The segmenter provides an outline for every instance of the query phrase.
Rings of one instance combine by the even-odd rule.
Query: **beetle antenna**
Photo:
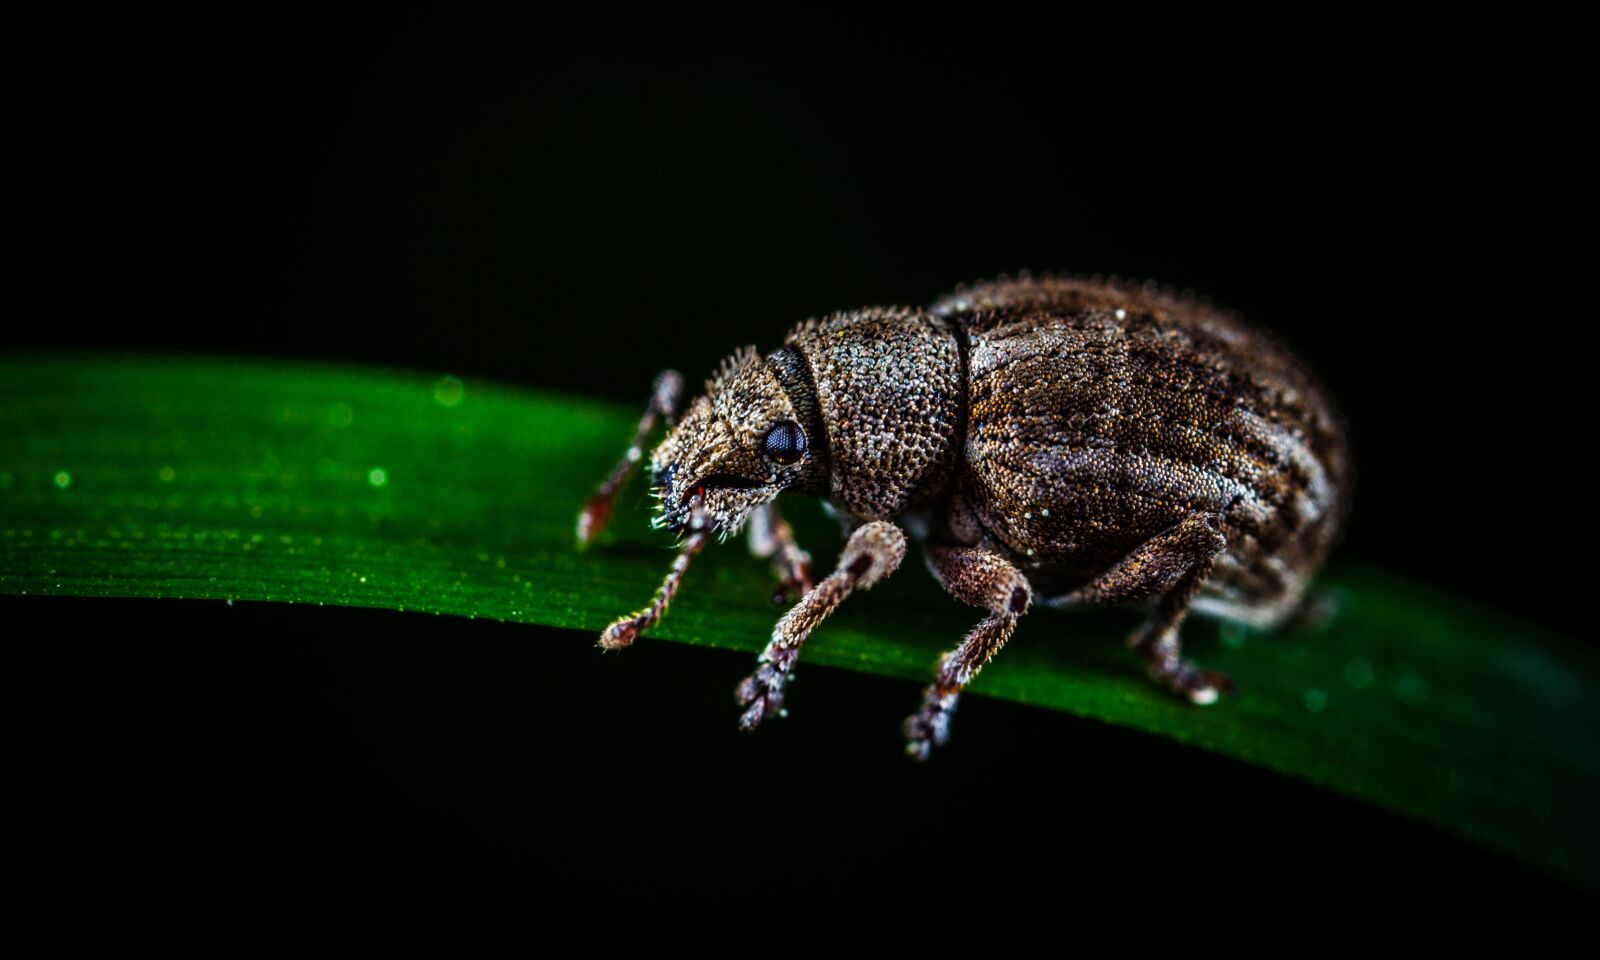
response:
[[[615,650],[631,645],[641,632],[653,625],[660,619],[677,590],[692,558],[700,551],[707,541],[708,532],[701,530],[690,535],[684,542],[667,575],[659,588],[651,604],[639,612],[619,618],[607,627],[600,636],[599,645],[606,650]]]

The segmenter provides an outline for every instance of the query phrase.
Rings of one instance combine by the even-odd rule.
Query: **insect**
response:
[[[603,649],[623,648],[661,617],[695,554],[709,541],[748,529],[751,551],[773,561],[784,592],[798,594],[737,694],[746,731],[783,712],[785,690],[805,640],[854,590],[866,590],[899,568],[910,536],[921,542],[928,569],[951,595],[986,612],[961,642],[940,658],[919,710],[905,722],[908,754],[920,760],[947,740],[957,698],[1032,608],[1139,603],[1149,612],[1127,641],[1160,686],[1198,705],[1235,692],[1231,678],[1182,658],[1178,629],[1190,611],[1266,628],[1295,613],[1348,512],[1348,457],[1343,422],[1318,380],[1283,347],[1223,309],[1149,285],[1024,275],[958,289],[925,308],[866,308],[806,321],[769,355],[741,348],[680,412],[684,381],[675,371],[661,374],[628,452],[579,514],[578,538],[586,544],[606,523],[617,494],[639,462],[658,418],[670,428],[650,457],[658,525],[680,536],[680,552],[649,607],[614,621],[600,636]],[[813,584],[809,558],[773,504],[780,492],[823,497],[849,534],[834,572]]]

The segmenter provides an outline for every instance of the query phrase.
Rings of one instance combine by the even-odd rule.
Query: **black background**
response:
[[[1144,276],[1204,292],[1280,333],[1328,382],[1350,421],[1359,470],[1354,521],[1342,551],[1579,635],[1587,566],[1565,560],[1587,494],[1578,443],[1588,276],[1569,267],[1586,231],[1577,188],[1573,69],[1555,28],[1494,24],[1123,18],[694,22],[611,18],[518,23],[389,13],[341,20],[238,14],[39,25],[14,66],[18,279],[6,344],[314,357],[422,368],[641,402],[655,371],[674,365],[695,381],[736,345],[774,346],[794,322],[842,306],[927,302],[955,284],[1018,269]],[[928,933],[1074,927],[1107,901],[1160,915],[1173,902],[1289,903],[1317,914],[1517,894],[1530,905],[1573,895],[1549,879],[1394,819],[1235,764],[1079,721],[977,700],[964,707],[956,744],[925,771],[900,762],[897,725],[916,692],[905,684],[809,670],[805,709],[779,731],[737,738],[727,693],[747,665],[726,653],[648,646],[602,662],[578,635],[371,612],[27,599],[4,603],[16,636],[40,638],[37,776],[45,899],[170,930],[203,914],[250,936],[323,925],[369,938],[450,926],[429,909],[447,889],[546,923],[589,907],[675,906],[662,933],[713,929],[730,916],[804,930],[845,919]],[[1223,904],[1212,940],[1242,923]]]

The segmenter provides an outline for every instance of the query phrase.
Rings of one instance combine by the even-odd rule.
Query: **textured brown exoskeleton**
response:
[[[764,359],[752,347],[736,352],[678,418],[682,379],[670,370],[661,376],[632,448],[579,516],[579,539],[587,543],[603,526],[659,415],[672,429],[651,456],[659,525],[683,537],[682,549],[651,607],[613,622],[599,640],[606,649],[624,647],[661,616],[692,557],[713,534],[725,537],[749,524],[753,553],[773,560],[786,587],[802,597],[779,621],[754,673],[737,688],[746,730],[781,710],[785,688],[804,640],[855,588],[869,588],[900,566],[908,532],[924,543],[927,566],[953,596],[989,612],[958,646],[942,657],[921,709],[906,721],[907,752],[920,759],[946,740],[957,695],[1001,647],[1030,607],[1144,602],[1152,613],[1128,640],[1159,684],[1199,705],[1233,691],[1231,679],[1182,660],[1177,629],[1190,610],[1261,626],[1276,625],[1296,610],[1346,513],[1348,462],[1343,426],[1326,392],[1285,349],[1224,310],[1157,289],[1108,281],[1025,277],[962,288],[925,308],[867,308],[804,323]],[[784,491],[826,497],[850,533],[835,572],[812,586],[808,560],[772,503]]]

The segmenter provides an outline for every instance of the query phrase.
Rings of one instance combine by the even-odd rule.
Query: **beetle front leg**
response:
[[[604,528],[609,521],[615,499],[644,456],[644,446],[658,418],[664,418],[670,426],[675,425],[683,390],[683,378],[678,372],[669,369],[659,373],[653,384],[651,398],[638,426],[633,441],[621,459],[580,512],[577,523],[577,538],[580,546],[587,546]]]
[[[835,571],[809,591],[777,624],[767,647],[759,657],[757,670],[740,684],[736,692],[740,705],[746,708],[740,719],[741,730],[752,731],[767,717],[781,713],[785,687],[791,676],[800,648],[813,630],[857,588],[867,589],[896,570],[903,559],[906,547],[905,534],[893,523],[875,520],[856,529],[847,542]]]
[[[906,753],[916,760],[926,760],[934,747],[943,745],[948,739],[952,712],[962,691],[1010,637],[1020,616],[1027,611],[1031,598],[1031,586],[1022,571],[1004,557],[983,547],[949,547],[932,545],[927,548],[928,567],[951,595],[968,604],[989,608],[990,614],[967,635],[961,644],[940,659],[934,683],[925,689],[923,707],[905,721]]]
[[[757,558],[771,558],[778,581],[773,593],[773,603],[784,603],[803,596],[812,589],[810,555],[799,546],[792,529],[779,512],[775,504],[767,503],[755,509],[750,517],[748,539],[750,552]]]
[[[1236,686],[1231,678],[1218,671],[1200,668],[1182,658],[1178,632],[1193,600],[1227,544],[1220,530],[1220,514],[1194,514],[1144,543],[1095,580],[1050,605],[1128,602],[1160,596],[1154,615],[1129,637],[1128,645],[1146,659],[1152,678],[1177,694],[1201,705],[1214,704],[1221,694],[1235,694]]]

